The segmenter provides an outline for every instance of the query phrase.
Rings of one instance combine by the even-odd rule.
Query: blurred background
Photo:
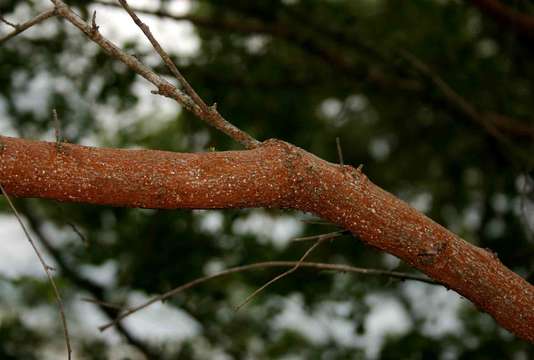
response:
[[[277,137],[337,163],[336,136],[340,139],[345,163],[363,168],[372,181],[401,198],[468,241],[496,252],[503,263],[532,282],[534,278],[534,119],[534,30],[528,31],[516,16],[534,20],[534,5],[527,0],[475,1],[421,0],[406,1],[380,0],[130,1],[200,95],[209,103],[217,102],[219,111],[231,122],[261,140]],[[285,269],[265,269],[230,275],[198,286],[132,316],[115,328],[102,333],[96,328],[116,316],[116,309],[88,302],[87,298],[131,307],[193,279],[234,266],[269,260],[297,260],[311,244],[291,239],[337,230],[305,213],[278,210],[174,211],[111,208],[20,198],[15,203],[48,262],[56,268],[55,275],[65,302],[75,359],[534,359],[534,349],[498,326],[495,321],[455,293],[435,285],[377,277],[301,269],[267,288],[238,313],[235,308],[246,296]],[[170,100],[150,94],[151,86],[119,62],[110,58],[68,23],[53,18],[0,45],[0,134],[54,141],[53,108],[57,109],[64,138],[70,143],[126,148],[146,148],[185,152],[239,149],[238,145],[192,116]],[[36,257],[3,198],[0,202],[0,359],[54,359],[64,357],[64,342],[53,294]],[[168,71],[124,11],[103,1],[66,1],[86,20],[94,12],[102,34],[170,79]],[[345,236],[320,245],[307,260],[417,273],[396,258],[362,245],[356,238]],[[49,1],[1,1],[0,16],[11,23],[22,23],[51,6]],[[501,16],[486,5],[495,1],[517,18]],[[13,30],[7,23],[0,22],[0,37]]]

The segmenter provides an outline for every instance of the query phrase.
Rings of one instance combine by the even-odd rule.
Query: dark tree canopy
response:
[[[498,1],[508,16],[490,6],[494,1],[356,1],[209,0],[191,1],[187,16],[173,18],[170,0],[137,12],[143,19],[192,25],[199,49],[191,53],[169,52],[184,75],[208,104],[216,102],[222,115],[257,139],[280,138],[330,161],[338,161],[336,138],[340,139],[344,164],[363,165],[369,178],[468,241],[495,252],[503,264],[533,283],[534,277],[534,101],[533,38],[525,19],[534,19],[534,7],[526,1]],[[532,347],[499,327],[492,318],[435,285],[384,278],[300,269],[264,290],[247,306],[235,313],[234,307],[282,270],[272,268],[229,275],[190,289],[164,303],[187,314],[198,323],[197,334],[182,341],[145,339],[127,326],[119,327],[120,347],[132,348],[132,357],[202,359],[220,353],[232,358],[290,358],[345,359],[349,358],[442,359],[534,358]],[[158,294],[216,270],[268,260],[298,260],[311,244],[306,242],[287,243],[277,231],[305,237],[338,230],[330,225],[311,221],[308,215],[284,210],[166,211],[89,206],[23,198],[15,202],[55,267],[67,314],[76,312],[82,297],[122,304],[133,294]],[[52,140],[54,129],[52,108],[60,114],[63,137],[69,142],[126,148],[137,147],[187,152],[238,149],[239,145],[164,99],[147,97],[150,87],[126,67],[112,59],[67,23],[53,18],[0,45],[0,131],[5,135]],[[42,307],[55,316],[50,289],[44,278],[0,274],[0,305],[8,311],[0,311],[0,359],[38,359],[43,349],[62,345],[59,322],[44,330],[24,317],[28,309]],[[377,250],[365,246],[349,235],[318,246],[308,260],[417,273],[410,267]],[[96,359],[118,356],[95,327],[93,334],[71,336],[80,358]],[[0,4],[0,15],[7,20],[26,20],[51,6],[47,1],[7,1]],[[129,21],[116,6],[102,5],[100,1],[67,1],[87,20],[95,9],[97,22]],[[166,75],[171,75],[140,36],[143,42],[125,40],[120,46]],[[405,324],[376,343],[374,318],[391,310]],[[104,286],[87,275],[86,267],[115,268],[113,286]],[[158,101],[149,113],[135,113],[142,102]],[[116,316],[116,310],[96,305],[108,321]],[[10,214],[5,200],[0,201],[2,215]],[[0,23],[0,37],[13,29]],[[72,315],[72,322],[83,322],[83,316]],[[171,319],[161,327],[174,326]],[[449,319],[440,315],[446,308]],[[301,312],[311,317],[304,322]]]

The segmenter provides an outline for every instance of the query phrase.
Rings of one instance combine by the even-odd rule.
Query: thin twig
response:
[[[340,231],[336,231],[328,233],[316,235],[307,236],[303,237],[298,237],[291,240],[294,242],[306,241],[315,240],[322,240],[331,239],[343,236],[351,233],[347,230],[338,230]]]
[[[90,298],[81,298],[82,301],[98,305],[101,307],[104,307],[117,310],[122,311],[124,310],[124,306],[121,306],[121,305],[108,302],[102,301],[98,299]]]
[[[22,228],[25,235],[31,245],[39,260],[43,268],[52,287],[56,301],[58,305],[60,316],[63,328],[64,336],[67,348],[67,358],[70,360],[72,351],[71,349],[70,340],[67,323],[64,310],[64,306],[58,289],[54,280],[50,272],[51,268],[45,261],[35,244],[21,218],[20,215],[2,185],[0,183],[0,189],[2,193],[6,199],[8,203],[19,223]]]
[[[298,269],[301,264],[314,249],[318,246],[326,239],[320,238],[307,250],[295,265],[295,266],[281,274],[273,278],[257,289],[253,292],[240,304],[234,310],[239,311],[243,307],[249,303],[254,297],[266,288],[277,281],[289,275]]]
[[[65,222],[73,231],[79,238],[86,247],[89,246],[89,242],[86,236],[80,231],[75,223],[69,220],[62,207],[58,204],[56,204],[57,207],[61,214],[64,218]]]
[[[56,108],[52,109],[54,128],[56,144],[56,149],[58,152],[61,151],[61,144],[62,140],[61,131],[61,127],[59,119],[57,112]]]
[[[339,163],[342,167],[344,164],[343,154],[340,142],[340,138],[338,137],[336,137],[336,144],[338,156],[339,162]]]
[[[15,29],[17,29],[19,25],[11,22],[6,19],[2,16],[0,16],[0,21],[11,27]]]
[[[78,273],[65,259],[61,251],[53,246],[50,241],[45,235],[41,229],[43,221],[32,212],[25,203],[21,203],[20,210],[26,218],[33,233],[56,263],[61,270],[63,276],[75,285],[88,293],[94,298],[99,299],[103,299],[106,289],[100,285],[85,277]],[[160,359],[159,351],[137,338],[126,328],[121,323],[116,326],[117,332],[124,337],[127,343],[139,350],[147,359]],[[96,304],[109,321],[113,320],[119,312],[117,309],[112,309],[102,305]]]
[[[223,118],[216,110],[215,106],[208,107],[208,111],[196,103],[189,94],[185,93],[169,82],[160,76],[133,56],[126,53],[117,46],[102,36],[95,22],[95,15],[93,14],[92,23],[88,23],[82,19],[75,13],[61,0],[51,0],[55,5],[57,14],[65,19],[75,26],[112,57],[119,60],[128,66],[134,71],[156,86],[157,90],[153,91],[153,93],[174,99],[186,109],[210,125],[216,128],[244,146],[249,149],[258,147],[261,143],[242,130],[238,128]]]
[[[192,100],[201,110],[200,118],[219,130],[228,134],[228,131],[234,132],[234,126],[221,116],[217,110],[216,103],[209,107],[201,98],[180,72],[169,56],[152,34],[149,27],[144,23],[140,19],[130,7],[126,0],[119,0],[119,2],[135,23],[142,31],[145,35],[170,71],[184,89],[186,94],[190,96]],[[261,143],[249,135],[239,130],[239,133],[231,136],[236,140],[242,143],[248,148],[255,148]],[[238,138],[235,137],[237,134]]]
[[[164,62],[173,75],[179,82],[185,91],[202,110],[208,112],[209,108],[199,96],[180,72],[172,60],[152,34],[150,28],[144,23],[140,19],[130,7],[126,0],[118,0],[121,5],[127,12],[135,23],[142,31],[150,42],[155,50]]]
[[[22,32],[35,25],[55,15],[56,15],[54,7],[41,13],[35,17],[28,21],[21,24],[13,25],[14,29],[15,30],[1,37],[0,38],[0,44],[5,41],[6,41]],[[7,23],[4,19],[3,21]]]
[[[311,268],[326,271],[332,271],[365,275],[372,275],[381,276],[403,280],[410,280],[417,281],[433,285],[441,285],[441,284],[426,277],[400,272],[390,271],[375,269],[360,268],[347,265],[311,262],[285,261],[270,261],[256,263],[230,268],[214,274],[195,279],[163,294],[154,297],[146,302],[131,308],[118,316],[116,319],[111,322],[99,327],[99,331],[104,331],[113,326],[125,318],[157,302],[166,300],[186,290],[203,283],[220,277],[246,271],[276,267],[293,267],[298,263],[300,268]]]

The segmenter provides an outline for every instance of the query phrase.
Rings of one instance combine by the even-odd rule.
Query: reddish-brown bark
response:
[[[534,342],[534,287],[504,266],[494,254],[468,243],[374,184],[360,171],[349,166],[341,166],[327,162],[295,146],[276,140],[269,140],[254,150],[187,154],[148,150],[125,150],[83,147],[78,145],[49,143],[4,137],[0,137],[0,181],[8,193],[20,197],[35,197],[104,205],[155,208],[222,208],[271,207],[292,208],[316,214],[351,231],[367,244],[397,256],[470,300],[481,310],[489,313],[505,328],[524,339]]]

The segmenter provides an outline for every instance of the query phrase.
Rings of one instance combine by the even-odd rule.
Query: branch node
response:
[[[99,27],[96,23],[96,9],[93,13],[91,23],[91,31],[92,35],[98,33]]]

